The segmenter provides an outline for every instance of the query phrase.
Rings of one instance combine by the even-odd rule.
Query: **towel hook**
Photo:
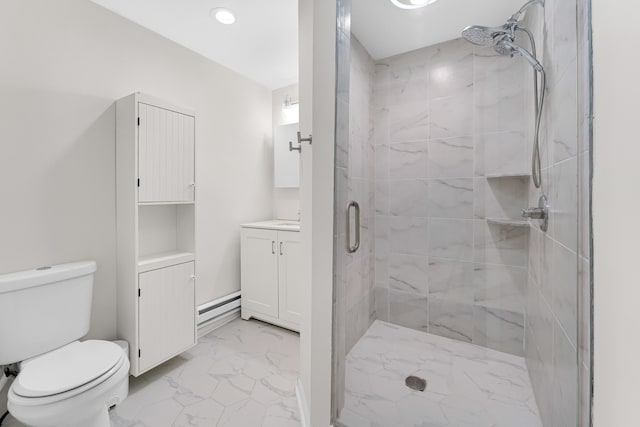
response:
[[[293,142],[289,140],[289,151],[297,151],[301,152],[302,142],[309,142],[309,144],[312,144],[312,135],[308,135],[310,136],[306,138],[301,138],[301,134],[299,131],[297,132],[298,146],[294,147],[293,146]]]

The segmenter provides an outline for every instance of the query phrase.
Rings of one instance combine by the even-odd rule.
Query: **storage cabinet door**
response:
[[[300,236],[300,232],[278,232],[279,242],[279,315],[280,319],[292,322],[299,325],[301,322],[301,317],[303,300],[302,289],[302,252]]]
[[[194,200],[195,170],[194,166],[195,134],[195,122],[194,117],[143,103],[139,103],[138,148],[138,167],[139,189],[138,198],[139,202],[189,202]]]
[[[139,274],[139,287],[140,291],[138,317],[139,315],[139,370],[143,371],[173,356],[178,354],[195,344],[196,336],[195,296],[194,287],[194,262],[188,262]]]
[[[260,313],[274,317],[278,317],[278,266],[277,243],[277,232],[272,230],[255,229],[243,228],[241,232],[241,279],[242,307]]]

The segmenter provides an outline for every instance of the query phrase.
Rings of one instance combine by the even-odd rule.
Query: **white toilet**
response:
[[[8,409],[15,419],[29,426],[61,426],[110,427],[108,408],[124,400],[128,393],[129,360],[122,347],[112,342],[96,340],[79,341],[89,330],[94,273],[97,263],[89,261],[40,268],[22,272],[0,275],[0,365],[19,363],[21,369],[8,392]]]

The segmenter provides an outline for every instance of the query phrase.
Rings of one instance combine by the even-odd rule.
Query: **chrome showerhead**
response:
[[[462,37],[471,43],[480,46],[492,46],[496,44],[498,38],[506,34],[507,30],[505,27],[501,27],[493,28],[476,25],[465,27],[462,33]]]

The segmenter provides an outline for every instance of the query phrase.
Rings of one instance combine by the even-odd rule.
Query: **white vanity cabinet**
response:
[[[192,347],[197,339],[195,289],[195,213],[196,209],[195,168],[195,113],[140,93],[136,93],[116,101],[117,258],[117,335],[129,343],[131,374],[137,376]]]
[[[300,327],[303,298],[301,291],[302,272],[301,267],[301,244],[299,227],[286,222],[270,221],[269,222],[245,224],[241,231],[241,266],[242,318],[247,320],[253,317],[279,326],[298,331]],[[279,223],[289,224],[279,227]]]

